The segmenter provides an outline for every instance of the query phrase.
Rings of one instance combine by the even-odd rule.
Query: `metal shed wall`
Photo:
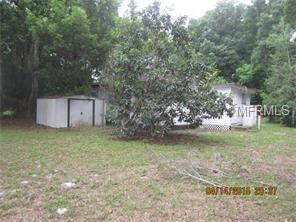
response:
[[[105,101],[94,98],[90,98],[82,96],[77,96],[75,97],[47,98],[41,98],[37,99],[37,111],[36,122],[39,124],[48,126],[56,128],[61,128],[82,125],[105,125],[105,114],[106,110]],[[84,122],[86,119],[88,122]],[[89,117],[91,120],[89,121]]]
[[[52,99],[48,98],[39,98],[41,99],[37,99],[37,113],[36,120],[37,124],[39,124],[57,128],[67,127],[67,99],[63,98],[56,98]]]

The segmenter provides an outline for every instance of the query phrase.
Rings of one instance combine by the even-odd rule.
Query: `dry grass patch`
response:
[[[70,129],[49,129],[29,123],[2,123],[0,155],[0,221],[80,221],[84,220],[93,221],[278,221],[295,221],[295,166],[296,130],[266,123],[261,131],[233,132],[203,132],[191,130],[174,132],[166,138],[149,140],[145,139],[127,140],[115,138],[110,127]],[[180,175],[170,167],[166,167],[168,163],[192,172],[197,171],[205,179],[229,186],[262,186],[261,182],[279,186],[277,196],[209,196],[205,194],[205,187],[209,185],[189,176]],[[57,212],[57,208],[66,208],[67,212],[61,216]],[[68,183],[75,183],[75,187],[67,188],[61,184]],[[159,161],[161,156],[166,161]],[[279,137],[273,133],[280,133]]]

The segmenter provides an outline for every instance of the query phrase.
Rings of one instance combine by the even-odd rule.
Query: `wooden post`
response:
[[[261,128],[261,111],[257,116],[257,125],[259,131]]]
[[[292,126],[295,127],[295,107],[293,107],[292,112]]]

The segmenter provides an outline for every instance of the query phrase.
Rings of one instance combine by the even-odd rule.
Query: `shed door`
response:
[[[93,101],[91,100],[70,100],[69,109],[70,107],[69,120],[69,125],[70,127],[75,126],[92,126],[93,124]]]

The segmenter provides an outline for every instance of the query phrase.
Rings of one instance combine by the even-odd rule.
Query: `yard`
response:
[[[284,127],[277,124],[264,123],[261,131],[204,132],[198,130],[178,131],[163,140],[126,140],[115,137],[109,127],[66,129],[53,129],[37,126],[33,124],[4,122],[1,129],[0,168],[0,221],[36,221],[41,220],[64,221],[98,221],[102,220],[111,221],[296,221],[296,201],[295,179],[296,165],[296,129]],[[191,161],[218,169],[231,176],[212,175],[208,177],[213,181],[228,186],[249,187],[253,188],[271,185],[277,187],[276,195],[238,195],[206,195],[205,189],[208,185],[193,178],[179,175],[168,166],[184,167]],[[61,215],[57,213],[57,208],[66,208],[67,212]],[[72,182],[76,186],[69,188],[62,185],[67,182]]]

